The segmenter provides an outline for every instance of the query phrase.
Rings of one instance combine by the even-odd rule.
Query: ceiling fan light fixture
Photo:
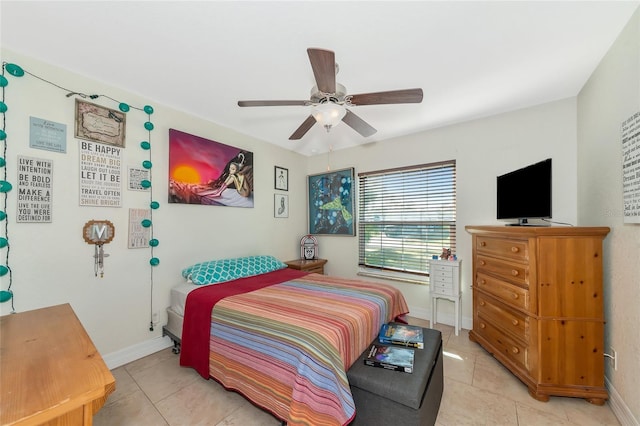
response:
[[[337,125],[342,119],[346,113],[346,109],[341,105],[331,102],[320,104],[315,107],[312,114],[316,121],[323,126],[328,130],[333,126]]]

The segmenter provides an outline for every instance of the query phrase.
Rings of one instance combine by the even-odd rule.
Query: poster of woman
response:
[[[229,206],[250,208],[254,207],[253,188],[253,152],[244,150],[170,128],[169,135],[169,202],[174,203]]]

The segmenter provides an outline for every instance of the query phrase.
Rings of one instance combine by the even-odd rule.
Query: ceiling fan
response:
[[[420,103],[423,98],[423,92],[421,88],[347,95],[345,87],[335,81],[338,70],[334,52],[329,50],[316,48],[308,48],[307,51],[317,86],[312,87],[310,100],[254,100],[238,101],[239,107],[282,106],[314,106],[313,111],[288,139],[293,140],[300,140],[313,126],[317,122],[323,125],[327,131],[337,124],[342,121],[364,137],[372,136],[377,130],[345,107],[355,107],[353,106],[411,103]]]

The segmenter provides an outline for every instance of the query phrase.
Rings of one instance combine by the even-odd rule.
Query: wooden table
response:
[[[0,317],[0,425],[92,425],[93,415],[104,405],[107,398],[115,389],[115,380],[69,304],[64,304]]]
[[[302,259],[298,259],[285,262],[289,268],[315,273],[324,274],[324,266],[328,261],[325,259],[314,259],[310,260]]]

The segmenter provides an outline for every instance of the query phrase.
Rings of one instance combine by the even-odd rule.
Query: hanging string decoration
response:
[[[0,277],[8,276],[8,285],[6,289],[0,287],[0,303],[11,301],[12,313],[15,313],[15,308],[12,288],[13,282],[13,276],[10,263],[9,223],[7,216],[8,193],[12,190],[13,186],[8,180],[7,164],[6,162],[8,146],[6,126],[6,114],[8,110],[8,106],[5,102],[6,88],[10,83],[4,73],[16,77],[20,77],[24,76],[24,71],[19,65],[3,62],[2,67],[2,72],[0,76],[0,86],[2,90],[2,99],[0,102],[0,113],[2,113],[2,129],[0,129],[0,143],[2,143],[2,157],[0,157],[0,166],[2,169],[2,180],[0,180],[0,193],[3,199],[2,206],[0,213],[0,220],[3,226],[4,234],[0,239],[0,250],[4,250],[4,261],[0,266]]]
[[[6,113],[8,108],[5,102],[5,88],[10,84],[4,73],[20,78],[26,74],[43,82],[56,87],[66,92],[66,97],[76,96],[93,99],[103,98],[108,99],[116,103],[121,111],[126,113],[133,109],[139,110],[147,114],[147,121],[142,125],[148,133],[148,140],[140,143],[140,148],[148,153],[148,158],[142,162],[142,166],[149,171],[149,177],[141,182],[142,188],[149,189],[150,199],[150,218],[143,220],[143,226],[150,229],[150,239],[149,243],[151,254],[149,261],[150,267],[150,331],[154,331],[153,288],[153,268],[161,262],[154,254],[154,250],[159,244],[159,240],[154,237],[153,222],[153,211],[161,207],[158,202],[153,200],[152,181],[151,142],[151,132],[155,129],[150,117],[154,111],[153,106],[147,105],[141,108],[129,105],[104,94],[89,94],[71,90],[24,70],[19,65],[3,62],[0,78],[0,86],[2,90],[2,99],[0,103],[0,112],[2,116],[2,129],[0,129],[0,141],[3,145],[3,155],[0,159],[0,166],[3,178],[0,182],[0,193],[3,198],[2,210],[0,210],[0,221],[4,226],[4,236],[0,236],[0,250],[5,250],[4,264],[0,264],[0,276],[9,275],[9,284],[7,289],[0,289],[0,304],[12,300],[12,311],[15,313],[13,292],[11,288],[12,284],[12,273],[9,263],[9,257],[10,247],[7,214],[7,193],[12,190],[12,185],[7,179],[6,161],[7,153]]]
[[[150,237],[149,244],[151,253],[151,257],[149,263],[151,267],[150,272],[150,321],[149,330],[153,332],[155,324],[153,319],[155,318],[153,304],[153,268],[161,263],[158,258],[154,256],[154,249],[159,245],[159,241],[154,237],[153,220],[153,212],[160,207],[159,202],[155,201],[153,197],[152,178],[151,143],[151,137],[154,126],[150,119],[154,111],[152,106],[146,105],[143,109],[148,117],[147,121],[143,124],[148,133],[148,140],[140,143],[142,150],[148,152],[148,159],[142,162],[142,167],[149,171],[149,178],[141,180],[141,186],[146,189],[149,189],[150,199],[150,218],[142,220],[142,226],[146,228],[150,228]]]

